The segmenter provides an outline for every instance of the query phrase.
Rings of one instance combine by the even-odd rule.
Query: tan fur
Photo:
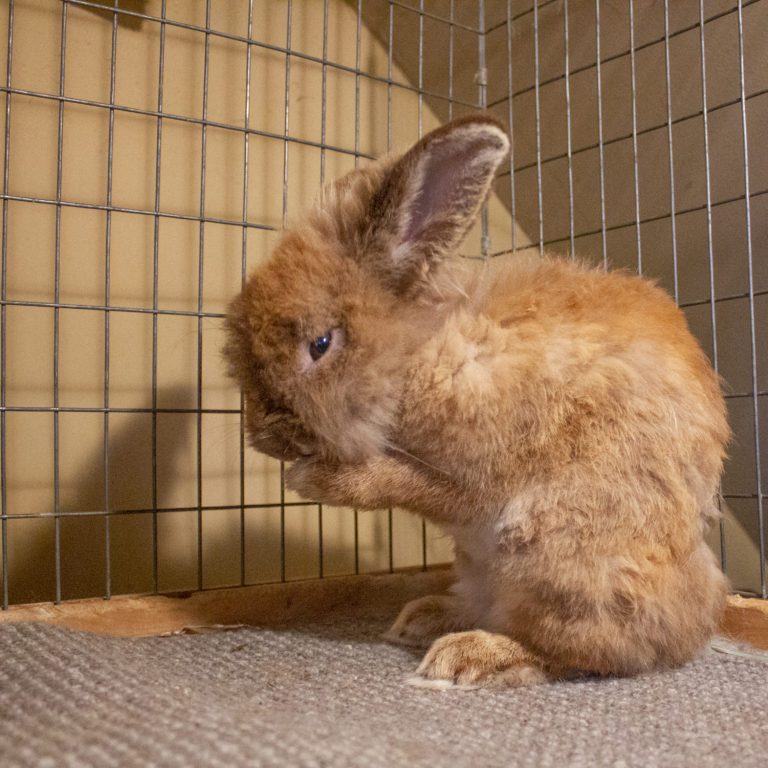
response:
[[[402,158],[389,159],[337,181],[300,226],[285,237],[270,261],[250,277],[228,316],[227,361],[244,390],[248,431],[253,447],[289,462],[287,482],[308,498],[363,508],[402,506],[443,526],[456,539],[456,585],[453,594],[409,603],[387,636],[413,646],[435,642],[418,671],[420,677],[487,685],[517,685],[570,676],[577,670],[604,675],[628,675],[687,662],[715,632],[727,585],[701,535],[717,514],[714,502],[729,432],[718,380],[670,297],[646,280],[549,258],[506,257],[484,262],[458,260],[453,256],[488,192],[494,172],[508,150],[507,139],[493,121],[480,117],[454,122],[429,135]],[[307,355],[308,343],[333,328],[334,346],[315,362]]]

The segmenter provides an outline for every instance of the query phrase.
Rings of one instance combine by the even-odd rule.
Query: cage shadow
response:
[[[159,389],[155,401],[164,407],[153,412],[151,403],[128,412],[117,411],[106,414],[68,414],[67,420],[60,419],[59,433],[77,433],[76,441],[68,435],[59,460],[57,515],[51,506],[7,519],[8,598],[10,605],[130,594],[163,593],[230,587],[360,573],[386,571],[387,529],[386,513],[360,513],[361,552],[356,553],[350,541],[354,512],[347,509],[325,509],[322,548],[317,504],[287,504],[281,512],[280,505],[238,506],[241,466],[237,457],[228,462],[227,451],[232,452],[240,421],[203,428],[202,440],[217,460],[201,459],[203,475],[198,477],[197,392],[182,386]],[[260,463],[263,458],[249,449],[245,469],[252,495],[262,501],[267,494],[268,479]],[[379,554],[366,556],[365,546]]]
[[[145,592],[153,589],[153,507],[163,506],[163,496],[172,494],[172,489],[157,481],[157,448],[153,448],[153,417],[151,403],[133,413],[107,413],[102,427],[87,430],[81,417],[72,428],[82,430],[82,458],[76,460],[72,473],[65,472],[59,477],[58,513],[42,509],[39,514],[8,518],[8,583],[9,603],[25,603],[110,595],[119,592]],[[191,437],[195,416],[193,390],[179,387],[158,392],[159,399],[181,411],[188,410],[163,440],[163,465],[171,475]],[[71,464],[70,456],[60,460]]]

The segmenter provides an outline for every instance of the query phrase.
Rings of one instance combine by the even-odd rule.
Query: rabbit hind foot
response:
[[[457,688],[501,688],[529,686],[546,682],[550,679],[537,659],[526,651],[519,643],[504,635],[477,630],[447,634],[437,639],[430,648],[416,671],[416,676],[409,681],[412,685],[436,689]]]

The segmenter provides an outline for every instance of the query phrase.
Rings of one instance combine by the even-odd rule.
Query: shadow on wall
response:
[[[186,474],[182,466],[183,458],[194,438],[196,414],[192,413],[174,414],[172,430],[162,425],[163,414],[158,414],[156,452],[153,448],[153,422],[152,413],[110,413],[106,442],[103,416],[88,435],[78,434],[82,444],[91,446],[89,453],[83,452],[74,470],[61,478],[59,503],[61,514],[57,521],[55,517],[10,519],[8,523],[9,557],[9,596],[12,603],[52,600],[56,595],[57,569],[57,522],[61,596],[65,599],[124,592],[153,591],[153,533],[155,519],[152,513],[136,510],[151,509],[155,493],[158,506],[164,507],[174,495],[174,475],[179,483]],[[181,388],[157,394],[180,409],[195,408],[195,392]],[[81,430],[82,421],[66,423],[60,416],[60,433],[72,426]],[[183,546],[177,541],[179,559],[183,559]],[[156,482],[153,484],[153,463],[157,466]],[[100,427],[102,441],[96,438]]]
[[[245,509],[240,508],[240,417],[234,413],[211,425],[201,418],[199,440],[195,389],[180,387],[157,391],[164,408],[154,419],[148,404],[140,413],[110,413],[106,444],[103,414],[95,414],[85,432],[84,414],[60,414],[60,517],[11,516],[7,523],[9,603],[17,604],[120,594],[181,591],[308,578],[364,572],[382,572],[389,569],[389,511],[358,513],[342,508],[318,508],[289,493],[281,520],[280,463],[247,449],[245,455]],[[409,567],[422,563],[421,520],[397,509],[392,512],[392,567]],[[430,564],[451,560],[450,541],[430,525],[427,552]],[[49,509],[36,496],[33,509]],[[26,502],[20,494],[17,506]],[[198,515],[198,500],[204,508]]]
[[[104,10],[94,7],[84,7],[87,11],[96,15],[107,21],[112,22],[114,17],[113,9],[115,4],[114,0],[91,0],[96,5],[100,5],[104,6]],[[130,13],[143,14],[147,13],[148,0],[119,0],[119,8]],[[143,20],[136,16],[132,16],[128,14],[121,14],[118,18],[118,24],[122,27],[135,30],[139,30],[142,28]]]

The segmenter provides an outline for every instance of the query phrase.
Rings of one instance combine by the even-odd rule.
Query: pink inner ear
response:
[[[420,189],[412,204],[405,239],[409,241],[419,240],[436,215],[451,216],[451,210],[459,206],[461,194],[460,193],[462,169],[461,163],[466,161],[459,157],[461,153],[454,152],[452,157],[449,153],[441,152],[438,158],[431,154],[423,163]]]
[[[497,166],[506,152],[505,139],[495,130],[489,131],[484,127],[458,136],[450,135],[429,145],[418,163],[413,177],[419,188],[408,206],[405,242],[416,242],[433,237],[454,241],[462,236],[472,223],[472,218],[483,201]]]

